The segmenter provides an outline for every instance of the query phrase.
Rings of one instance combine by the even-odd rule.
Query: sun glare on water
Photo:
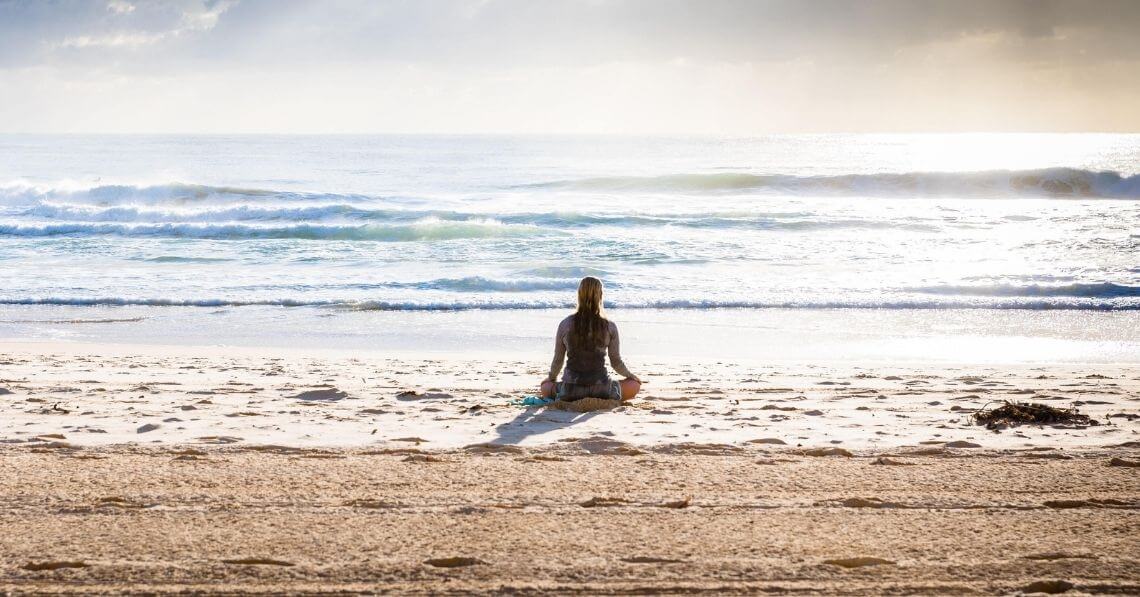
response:
[[[1116,141],[1113,136],[1050,134],[968,133],[964,134],[916,135],[890,135],[882,137],[884,144],[906,147],[910,162],[907,171],[920,172],[973,172],[999,170],[1022,170],[1078,164],[1093,156],[1107,153]]]

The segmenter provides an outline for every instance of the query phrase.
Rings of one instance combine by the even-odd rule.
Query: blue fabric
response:
[[[525,396],[521,399],[516,399],[509,402],[512,405],[527,407],[534,406],[543,406],[551,403],[556,400],[553,398],[544,398],[537,396]]]

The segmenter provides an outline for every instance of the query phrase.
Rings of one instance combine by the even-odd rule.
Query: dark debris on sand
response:
[[[991,403],[985,405],[971,416],[976,424],[983,425],[992,430],[998,430],[1022,424],[1092,426],[1099,425],[1097,421],[1078,411],[1076,407],[1064,409],[1038,403],[1003,401],[995,408],[988,408]]]

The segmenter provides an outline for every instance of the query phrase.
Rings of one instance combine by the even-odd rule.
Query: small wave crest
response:
[[[680,174],[647,177],[639,176],[601,177],[536,183],[517,187],[524,189],[607,191],[635,191],[661,193],[744,192],[765,192],[794,195],[880,196],[891,197],[901,196],[1032,197],[1140,198],[1140,175],[1126,176],[1110,171],[1094,171],[1071,168],[1047,168],[1032,170],[1007,170],[964,172],[922,172],[830,175],[820,176],[763,175],[744,173]]]
[[[538,236],[550,233],[536,227],[504,224],[495,220],[465,221],[446,221],[434,219],[426,219],[405,225],[337,225],[303,224],[280,226],[264,226],[241,224],[125,224],[79,223],[34,225],[0,225],[0,236],[20,237],[104,236],[207,239],[212,240],[279,239],[364,241],[386,241],[395,242]]]
[[[767,309],[979,309],[1133,311],[1140,310],[1140,301],[1131,300],[1135,295],[1124,297],[1103,298],[1077,297],[994,297],[944,298],[929,300],[903,298],[848,300],[808,299],[796,300],[708,300],[678,299],[623,302],[606,302],[606,309],[657,310]],[[240,300],[225,298],[194,299],[187,298],[67,297],[0,297],[0,305],[114,306],[177,307],[299,307],[329,308],[350,311],[443,311],[573,309],[573,301],[556,299],[505,300],[501,299],[428,301],[278,299]]]
[[[458,224],[488,222],[486,214],[449,211],[433,211],[378,209],[348,204],[317,205],[300,207],[235,205],[188,209],[158,209],[134,206],[101,207],[85,205],[47,203],[23,209],[19,216],[59,224],[43,227],[44,233],[38,234],[29,228],[8,235],[51,236],[69,228],[63,224],[123,224],[143,235],[141,224],[172,225],[176,224],[301,223],[327,223],[414,224],[425,220]],[[653,216],[638,214],[596,214],[577,212],[500,213],[492,220],[501,224],[548,229],[583,230],[598,227],[648,228],[661,227],[679,227],[689,229],[732,229],[748,231],[804,231],[850,229],[895,229],[916,232],[938,232],[938,227],[908,218],[881,220],[862,218],[814,218],[804,213],[679,213]],[[125,234],[125,228],[91,227],[91,233]],[[73,233],[78,234],[82,230],[76,227]]]
[[[49,198],[64,199],[75,202],[99,205],[132,204],[181,204],[199,202],[215,199],[245,200],[272,196],[284,198],[304,198],[305,194],[280,192],[272,190],[232,186],[195,184],[176,182],[153,184],[85,184],[69,181],[46,184],[19,180],[0,184],[0,200],[9,203],[31,202]]]
[[[590,276],[603,278],[612,274],[607,271],[599,268],[580,266],[544,266],[534,268],[526,269],[519,272],[520,275],[525,276],[544,278],[564,278],[579,279],[583,277]]]
[[[1140,297],[1140,287],[1105,282],[1103,283],[1075,283],[1059,285],[1017,285],[1007,284],[985,285],[953,285],[915,288],[910,290],[917,293],[950,296],[1001,297],[1070,297],[1107,299]]]
[[[397,220],[404,214],[389,210],[371,210],[348,204],[331,204],[296,207],[244,205],[228,205],[211,208],[179,209],[162,209],[134,206],[117,206],[111,207],[76,204],[44,203],[29,207],[21,212],[21,216],[49,220],[93,222],[150,223],[196,223],[250,221],[319,221],[331,218],[368,220]]]
[[[496,279],[479,276],[449,279],[440,279],[423,282],[399,285],[424,290],[443,290],[459,292],[525,292],[555,290],[575,290],[580,280],[574,279]]]
[[[203,257],[195,257],[167,255],[153,257],[139,258],[143,261],[154,263],[160,263],[179,264],[183,263],[190,264],[204,264],[221,263],[231,261],[231,259],[225,258]]]
[[[916,197],[962,196],[967,197],[1062,197],[1140,199],[1140,175],[1125,176],[1117,172],[1061,167],[1043,169],[943,172],[853,173],[809,176],[739,172],[683,173],[654,176],[611,176],[549,181],[503,187],[507,190],[528,190],[675,193],[767,193],[789,195]],[[165,206],[190,207],[206,204],[252,203],[258,207],[233,207],[235,219],[322,217],[335,212],[354,212],[354,202],[371,202],[385,197],[328,192],[299,192],[235,186],[174,182],[151,184],[83,184],[67,181],[48,184],[18,180],[0,184],[0,204],[39,206],[48,203],[71,203],[76,214],[84,206],[112,207]],[[137,221],[148,216],[143,212],[104,210],[102,217],[120,221]],[[320,203],[315,207],[299,207],[291,217],[284,207],[266,208],[262,205],[269,199],[277,203]],[[49,218],[53,207],[42,207],[42,214]]]

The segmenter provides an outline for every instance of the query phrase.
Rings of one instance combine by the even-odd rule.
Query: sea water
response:
[[[594,275],[605,281],[607,304],[617,319],[689,321],[754,321],[775,309],[796,314],[827,310],[928,313],[980,311],[1123,313],[1140,311],[1140,135],[817,135],[734,138],[475,136],[0,136],[0,336],[10,339],[103,335],[147,341],[171,329],[200,329],[218,319],[217,335],[266,316],[280,328],[320,328],[352,337],[361,313],[381,313],[388,332],[414,320],[429,326],[444,319],[414,319],[410,313],[480,312],[454,321],[502,322],[506,312],[572,308],[579,278]],[[74,322],[103,322],[100,331],[74,331]],[[1136,317],[1117,315],[1110,327],[1133,327]]]

